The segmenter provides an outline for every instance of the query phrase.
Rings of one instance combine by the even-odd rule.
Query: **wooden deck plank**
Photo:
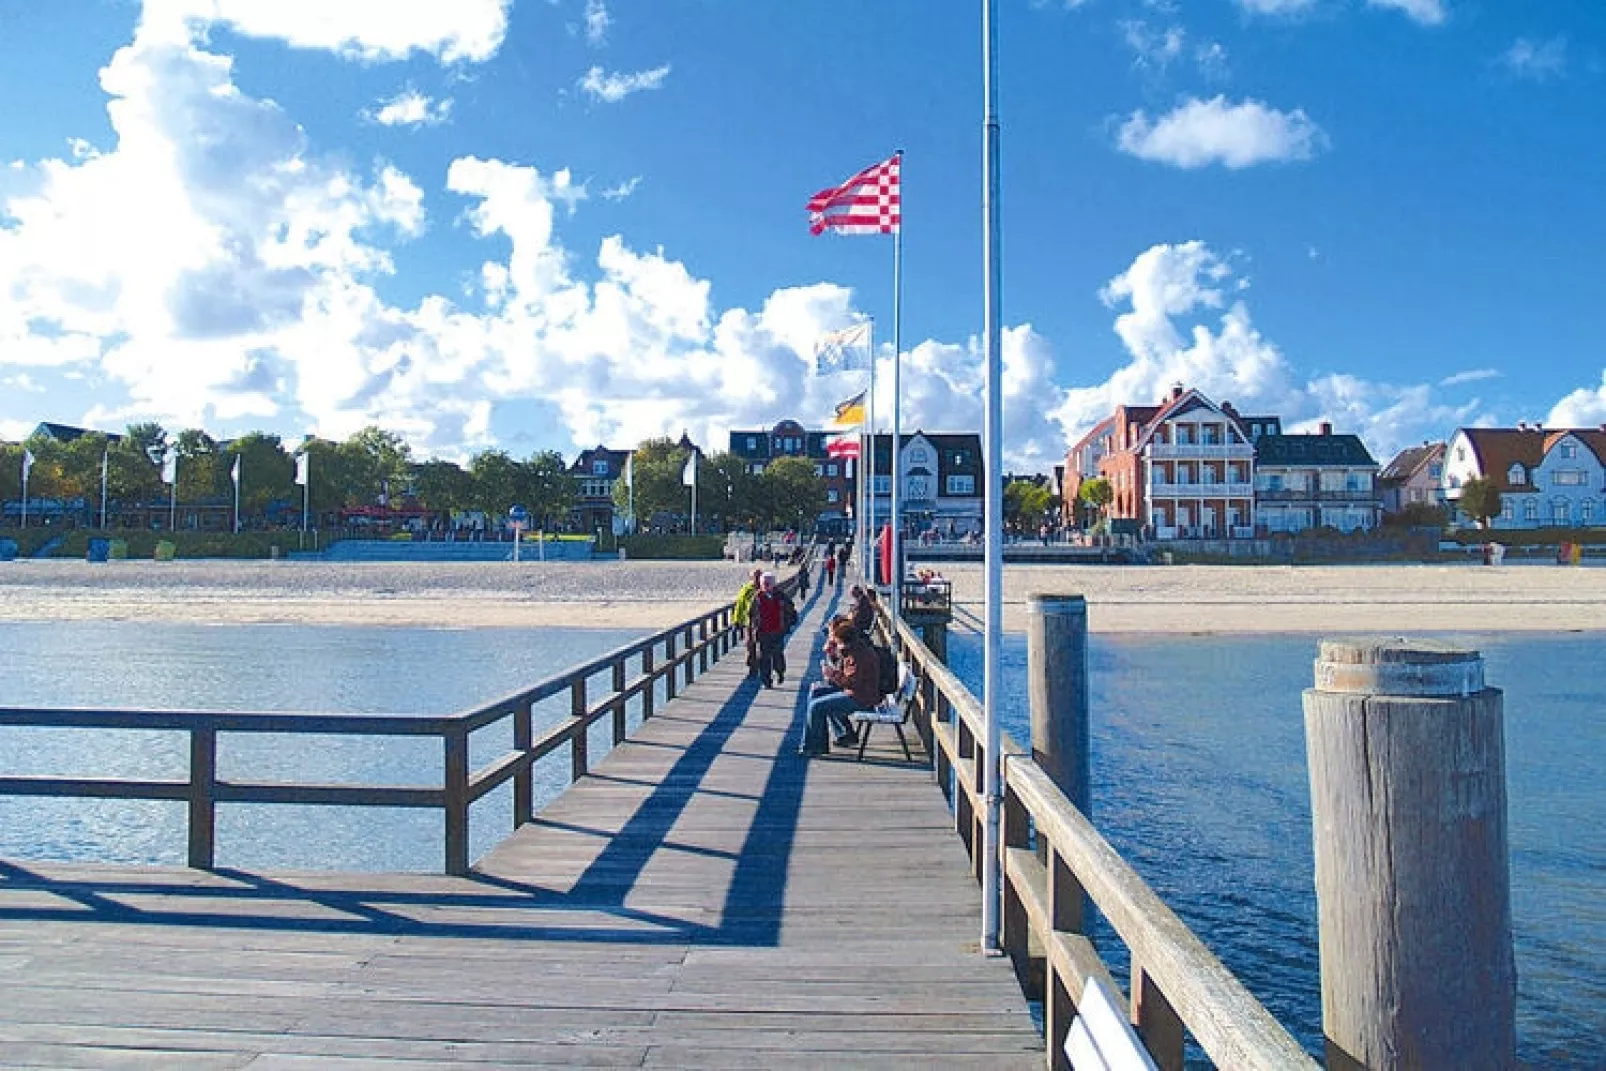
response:
[[[0,863],[0,1049],[8,1066],[156,1067],[451,1066],[889,1067],[1039,1067],[1043,1045],[1007,962],[978,956],[979,895],[930,771],[904,762],[894,735],[877,735],[863,764],[845,755],[810,761],[796,756],[804,702],[799,685],[827,606],[816,600],[788,647],[793,676],[773,691],[747,680],[737,652],[703,676],[463,878],[423,874],[277,874]]]

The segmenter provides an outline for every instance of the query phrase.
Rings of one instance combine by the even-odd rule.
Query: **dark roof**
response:
[[[1376,463],[1358,436],[1350,434],[1306,435],[1262,435],[1254,444],[1257,465],[1322,465],[1375,466]]]
[[[626,460],[633,452],[628,450],[616,450],[599,445],[595,448],[582,451],[570,467],[570,472],[585,476],[592,475],[591,463],[596,460],[605,460],[608,464],[608,476],[612,477],[621,474]]]
[[[972,475],[980,477],[983,471],[982,437],[976,433],[927,433],[918,430],[900,435],[901,448],[906,449],[912,440],[918,437],[925,439],[938,453],[938,472],[943,477],[950,475]],[[876,472],[885,473],[891,466],[891,433],[882,432],[876,436],[874,453]],[[962,464],[953,464],[954,452],[963,452],[965,459]],[[977,494],[982,492],[978,479]]]
[[[1606,465],[1606,430],[1590,429],[1547,429],[1531,427],[1527,429],[1473,428],[1460,429],[1470,442],[1478,459],[1483,478],[1503,492],[1531,492],[1536,490],[1531,481],[1531,471],[1540,466],[1551,449],[1566,436],[1575,436]],[[1510,468],[1516,462],[1525,468],[1524,483],[1517,485],[1509,483]]]
[[[87,434],[94,433],[103,434],[108,441],[113,442],[121,441],[122,436],[116,433],[97,432],[97,429],[87,429],[74,426],[50,422],[40,422],[33,431],[33,435],[42,435],[59,442],[66,443],[74,441]]]
[[[1445,450],[1445,443],[1439,443],[1425,443],[1420,446],[1408,447],[1400,451],[1380,472],[1379,480],[1392,483],[1405,483],[1426,465],[1437,459],[1441,459]]]

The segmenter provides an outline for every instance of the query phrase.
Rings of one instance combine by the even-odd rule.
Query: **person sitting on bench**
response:
[[[838,657],[835,665],[827,663],[823,671],[827,684],[835,686],[839,691],[817,695],[809,704],[801,754],[811,756],[827,753],[827,726],[834,728],[836,746],[847,747],[857,742],[856,733],[848,717],[853,711],[873,709],[881,698],[877,655],[863,635],[850,622],[840,621],[832,626],[832,640],[836,643]]]

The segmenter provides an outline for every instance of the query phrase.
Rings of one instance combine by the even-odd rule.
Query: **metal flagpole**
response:
[[[32,459],[32,455],[25,446],[21,472],[22,493],[21,498],[21,513],[20,526],[25,529],[27,525],[28,487]]]
[[[1000,883],[1001,738],[999,710],[1002,689],[1001,662],[1002,592],[1002,376],[1000,306],[1000,206],[999,202],[1000,130],[997,109],[997,0],[984,0],[984,217],[985,461],[984,532],[985,536],[984,633],[985,820],[983,843],[983,898],[982,949],[985,954],[1000,954]]]
[[[234,492],[234,516],[233,531],[237,535],[240,531],[239,514],[241,472],[241,461],[239,455],[236,456],[233,474]]]
[[[893,339],[894,347],[893,381],[892,385],[893,409],[891,448],[891,485],[889,549],[891,565],[888,578],[891,592],[890,614],[893,626],[891,639],[894,647],[898,646],[897,624],[900,612],[902,577],[903,572],[900,553],[901,533],[900,488],[901,478],[901,309],[902,273],[902,187],[901,164],[903,152],[900,148],[894,155],[899,164],[899,223],[894,235]]]
[[[868,443],[869,447],[866,463],[867,480],[866,543],[861,565],[865,582],[872,587],[876,586],[876,569],[874,547],[876,536],[875,448],[877,431],[875,399],[876,391],[876,353],[873,343],[869,353],[869,382],[867,398],[867,425],[869,429]]]
[[[177,457],[175,456],[173,463],[173,480],[171,485],[170,502],[170,516],[169,535],[176,534],[176,497],[178,474]]]
[[[856,556],[862,582],[869,583],[870,574],[866,563],[870,556],[869,546],[873,516],[872,502],[873,452],[873,429],[869,418],[873,411],[874,361],[874,318],[868,318],[866,343],[869,368],[865,415],[860,422],[860,434],[861,449],[858,461],[860,511],[856,544]]]
[[[108,470],[109,464],[109,448],[103,452],[102,474],[100,502],[100,530],[106,530]]]

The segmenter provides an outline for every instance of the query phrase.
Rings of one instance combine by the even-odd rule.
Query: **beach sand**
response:
[[[732,598],[751,566],[711,562],[383,564],[200,561],[87,563],[55,560],[0,562],[0,621],[131,620],[227,623],[290,623],[427,627],[668,627]],[[1571,568],[1537,563],[1486,568],[1474,564],[1298,567],[1188,566],[1167,567],[1019,565],[1005,570],[1005,629],[1025,629],[1027,596],[1034,592],[1086,595],[1092,631],[1129,633],[1406,632],[1512,630],[1541,631],[1606,630],[1606,567]],[[954,582],[957,627],[980,627],[982,572],[980,565],[946,564],[938,568]]]

